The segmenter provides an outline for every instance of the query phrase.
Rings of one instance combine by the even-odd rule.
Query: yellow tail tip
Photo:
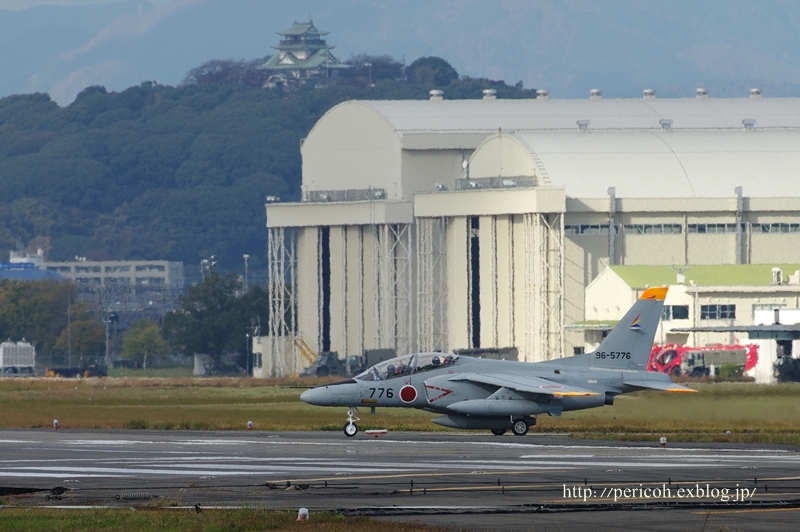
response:
[[[664,300],[666,296],[668,291],[668,287],[653,287],[645,290],[641,295],[639,299],[660,300]]]

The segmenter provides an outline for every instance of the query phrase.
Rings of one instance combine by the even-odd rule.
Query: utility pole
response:
[[[248,291],[248,264],[249,254],[245,254],[243,255],[244,263],[244,286],[243,286],[245,295]]]
[[[72,349],[71,332],[71,297],[72,296],[68,295],[68,314],[67,312],[68,321],[68,366],[71,366]]]

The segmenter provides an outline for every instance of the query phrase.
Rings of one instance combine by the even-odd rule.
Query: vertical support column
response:
[[[470,229],[469,217],[457,216],[450,219],[447,224],[443,226],[447,232],[445,240],[446,247],[447,297],[446,351],[451,351],[455,349],[469,347],[471,335],[470,327],[471,317],[471,308],[469,287],[470,269],[469,253]]]
[[[616,203],[615,187],[609,187],[607,191],[609,196],[609,228],[608,243],[609,265],[613,265],[616,264],[616,233],[615,229],[616,221]]]
[[[389,324],[394,347],[398,354],[406,354],[412,351],[411,342],[413,335],[413,323],[411,318],[412,308],[411,296],[413,276],[411,265],[411,239],[412,233],[411,224],[389,224],[388,229],[388,253],[390,272],[389,271],[391,301],[390,320]]]
[[[507,237],[508,249],[508,313],[509,318],[508,323],[509,331],[508,329],[509,346],[517,346],[516,323],[517,319],[516,310],[516,262],[515,229],[516,215],[510,215],[508,221]]]
[[[365,322],[365,275],[364,252],[364,226],[357,226],[357,254],[359,266],[357,277],[357,286],[359,291],[358,304],[358,323],[359,353],[363,353],[365,349],[365,337],[366,333]]]
[[[735,264],[743,264],[744,234],[742,229],[744,205],[743,200],[743,188],[740,186],[735,187],[735,191],[737,198],[736,225],[736,237],[735,260]]]
[[[434,218],[418,218],[416,222],[417,275],[417,346],[420,351],[433,351],[434,317],[433,254],[433,232]]]
[[[540,214],[542,237],[539,261],[543,268],[543,284],[541,288],[540,297],[543,304],[542,313],[542,336],[544,352],[545,359],[564,357],[564,319],[565,311],[563,303],[564,284],[563,219],[563,214]]]
[[[387,284],[386,279],[385,264],[384,266],[386,251],[385,247],[388,236],[388,229],[386,225],[372,224],[373,248],[373,265],[374,283],[373,292],[374,314],[373,321],[374,325],[373,332],[373,339],[374,347],[379,348],[387,347],[390,345],[385,342],[384,333],[385,326],[384,321],[386,313],[385,307],[388,296],[386,288]]]
[[[443,217],[435,220],[433,227],[433,308],[434,333],[432,349],[448,351],[448,295],[447,272],[447,231],[448,219]]]
[[[269,352],[272,358],[272,373],[286,371],[282,365],[285,355],[283,347],[284,343],[281,338],[284,327],[283,318],[285,311],[285,304],[284,295],[285,291],[284,250],[284,227],[268,228],[268,248],[269,278],[268,283],[269,291],[270,311],[268,331],[269,343]]]
[[[417,343],[416,348],[422,351],[447,350],[447,287],[446,240],[447,218],[418,218],[416,224],[416,253],[417,327]]]
[[[348,265],[348,226],[342,226],[340,242],[341,250],[341,295],[340,299],[341,327],[341,350],[340,357],[348,355],[348,349],[349,345],[348,338],[348,334],[350,330],[348,320],[348,305],[349,301],[348,294],[348,278],[349,274]]]
[[[534,224],[539,216],[526,212],[523,216],[523,251],[524,255],[523,266],[524,327],[524,343],[519,358],[523,361],[536,361],[536,351],[538,337],[537,314],[535,295],[539,273],[536,262],[536,236],[535,232],[538,227]]]
[[[297,297],[296,282],[297,256],[297,232],[289,228],[276,227],[268,229],[268,265],[269,277],[268,281],[270,312],[268,325],[269,353],[273,358],[272,371],[272,376],[284,376],[288,374],[286,345],[288,340],[296,334]]]

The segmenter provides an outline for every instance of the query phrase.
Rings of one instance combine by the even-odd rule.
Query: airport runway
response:
[[[88,505],[136,506],[155,503],[163,505],[254,506],[295,509],[304,506],[315,512],[324,509],[475,530],[696,530],[726,527],[732,530],[795,530],[800,516],[800,452],[791,446],[704,444],[640,443],[596,442],[541,435],[495,437],[481,433],[390,433],[377,440],[363,433],[349,440],[341,432],[281,433],[252,432],[0,430],[0,499],[11,505]]]

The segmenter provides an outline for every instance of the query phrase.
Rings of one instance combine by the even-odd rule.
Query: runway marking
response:
[[[780,512],[800,511],[800,508],[769,508],[765,509],[742,509],[720,510],[714,510],[698,512],[689,512],[696,515],[704,515],[708,514],[715,515],[720,515],[740,513],[757,513]]]
[[[529,474],[531,471],[518,471],[514,472],[498,471],[484,471],[473,473],[456,472],[450,473],[408,473],[392,475],[378,475],[337,477],[301,478],[285,479],[269,481],[274,483],[291,482],[307,482],[330,481],[355,480],[389,479],[398,478],[414,478],[437,477],[455,476],[472,475],[476,476],[481,475],[495,475],[502,474],[507,476],[514,475]],[[544,469],[535,471],[538,473],[563,471],[563,469]]]

